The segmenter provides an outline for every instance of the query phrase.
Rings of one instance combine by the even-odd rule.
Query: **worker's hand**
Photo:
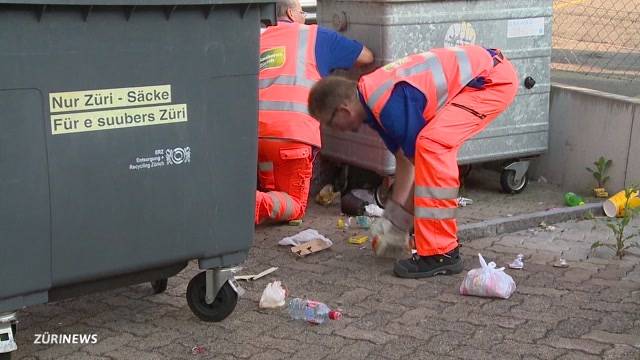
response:
[[[402,230],[396,226],[388,219],[383,217],[375,219],[370,228],[372,243],[372,248],[375,256],[384,257],[400,257],[410,252],[409,243],[409,236],[408,232]]]
[[[407,233],[412,229],[414,216],[405,209],[399,204],[391,199],[386,202],[384,210],[383,217],[387,219],[394,225],[399,229]]]

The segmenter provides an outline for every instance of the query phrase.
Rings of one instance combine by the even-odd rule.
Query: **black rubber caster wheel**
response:
[[[162,279],[156,280],[151,282],[152,289],[154,294],[159,294],[165,292],[167,288],[168,283],[168,279],[164,278],[166,279]]]
[[[502,190],[506,193],[513,194],[521,193],[527,187],[528,183],[527,173],[526,172],[520,181],[515,180],[515,170],[503,170],[501,174],[500,182]]]
[[[376,187],[374,193],[374,198],[376,202],[376,203],[380,208],[384,209],[385,204],[393,189],[393,184],[390,186],[385,185],[387,184],[382,183]]]
[[[209,322],[218,322],[223,320],[231,314],[235,308],[239,297],[228,282],[224,284],[217,294],[213,303],[207,304],[205,299],[206,293],[206,272],[201,272],[189,281],[186,295],[188,304],[192,312],[201,320]]]
[[[464,178],[468,177],[471,172],[473,168],[472,164],[466,164],[464,165],[459,165],[459,174],[460,178]]]

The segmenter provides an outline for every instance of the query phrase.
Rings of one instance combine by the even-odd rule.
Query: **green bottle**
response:
[[[579,196],[572,192],[568,192],[564,194],[564,197],[566,205],[571,207],[576,206],[584,205],[585,204],[583,199]]]

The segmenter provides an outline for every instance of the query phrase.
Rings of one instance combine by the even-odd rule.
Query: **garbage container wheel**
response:
[[[514,194],[521,193],[525,189],[528,184],[528,180],[527,173],[525,173],[520,181],[516,181],[515,178],[516,172],[513,170],[503,170],[501,174],[500,182],[502,189],[506,193]]]
[[[165,278],[153,281],[150,283],[152,287],[154,295],[155,294],[159,294],[165,292],[167,288],[168,283],[168,279],[166,278]]]
[[[231,314],[235,308],[238,298],[237,294],[228,282],[225,283],[216,295],[214,302],[208,305],[206,301],[206,272],[201,272],[190,280],[187,289],[187,302],[192,312],[199,318],[204,321],[213,322],[218,322],[223,320]]]
[[[0,360],[11,360],[12,354],[14,352],[10,352],[6,353],[0,353]],[[17,323],[16,325],[15,323],[11,325],[11,327],[14,339],[15,339],[17,331]]]
[[[344,196],[349,185],[349,165],[342,165],[340,168],[338,173],[333,182],[333,187],[335,192],[341,192]]]
[[[385,204],[389,196],[392,192],[393,188],[393,184],[389,185],[383,182],[376,187],[374,193],[374,198],[376,202],[376,203],[379,207],[384,209]]]

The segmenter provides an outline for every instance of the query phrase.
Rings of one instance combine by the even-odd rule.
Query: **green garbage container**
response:
[[[200,319],[220,321],[232,312],[238,296],[230,268],[245,261],[253,236],[255,181],[256,148],[257,138],[257,77],[260,22],[275,23],[275,5],[264,0],[147,0],[125,1],[101,0],[0,0],[0,354],[15,349],[12,335],[16,309],[99,290],[150,281],[157,293],[166,289],[166,279],[182,270],[189,260],[197,259],[203,272],[190,282],[187,296],[190,307]]]

